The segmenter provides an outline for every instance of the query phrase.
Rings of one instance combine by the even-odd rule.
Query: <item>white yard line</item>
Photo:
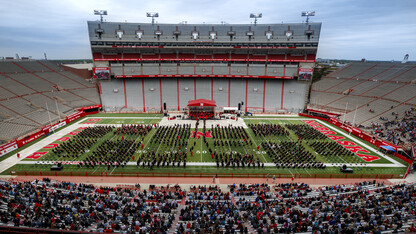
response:
[[[0,173],[8,169],[16,164],[32,164],[34,165],[40,161],[21,161],[25,158],[35,152],[37,152],[47,145],[68,134],[68,133],[77,129],[80,127],[86,127],[91,126],[86,124],[81,124],[82,120],[78,122],[66,127],[58,132],[50,135],[49,136],[19,152],[21,156],[19,159],[15,154],[11,156],[0,163]],[[384,158],[394,164],[380,164],[376,163],[366,164],[366,167],[406,167],[400,163],[389,157],[386,157],[381,153],[375,150],[366,143],[354,136],[349,136],[345,133],[336,129],[331,125],[319,120],[314,120],[321,124],[345,136],[345,137],[349,137],[361,143],[360,145],[366,149],[371,151]],[[215,166],[216,163],[190,162],[186,165],[193,166]],[[305,120],[301,118],[290,118],[286,119],[282,118],[263,118],[268,120]],[[162,119],[157,117],[124,117],[122,118],[141,119]],[[156,127],[155,130],[150,137],[143,150],[145,150],[150,140],[156,132]],[[249,135],[253,140],[257,148],[258,144],[251,134],[248,130]],[[265,166],[270,167],[275,167],[274,163],[265,163]],[[115,117],[96,117],[99,118],[118,119]],[[90,124],[93,126],[97,125],[108,126],[109,124]],[[330,163],[324,164],[329,167],[335,166],[334,164]],[[347,166],[352,167],[357,167],[356,165],[347,163]],[[247,119],[248,121],[257,120],[262,118],[254,118],[252,119]],[[121,124],[110,124],[115,127],[121,126]],[[137,165],[133,162],[129,162],[128,165]],[[244,122],[245,129],[247,127]],[[222,126],[223,124],[226,122],[222,122]],[[201,151],[201,157],[202,155],[202,149]],[[290,174],[292,172],[289,170]],[[143,151],[141,155],[143,155]]]
[[[187,166],[216,166],[216,163],[212,162],[187,162]],[[400,167],[390,164],[369,164],[365,166],[368,167]],[[21,165],[34,165],[39,161],[22,161],[17,164]],[[328,167],[339,167],[339,164],[331,163],[323,163]],[[55,163],[55,161],[44,161],[43,164],[46,165],[51,165]],[[264,165],[267,167],[275,167],[275,163],[265,163]],[[345,163],[349,167],[361,167],[358,165]],[[136,162],[128,162],[127,165],[132,166],[136,166]],[[78,163],[77,161],[73,161],[74,164]]]
[[[266,164],[268,162],[265,157],[261,152],[260,155],[262,155],[262,156],[265,161]],[[265,137],[262,136],[263,139],[267,141],[265,142],[268,142],[267,138],[266,140]],[[250,135],[251,137],[252,135],[250,133],[250,131],[248,131]],[[251,119],[250,121],[249,119],[250,123],[252,123]],[[253,137],[254,143],[255,141]],[[255,142],[257,148],[257,146],[258,146]]]
[[[201,140],[200,145],[201,143],[201,151],[200,149],[201,157],[201,163],[202,161],[202,138],[200,138]],[[196,137],[196,132],[195,135]]]
[[[338,156],[337,157],[342,160],[344,164],[348,164],[347,163],[342,157]],[[319,154],[319,153],[315,151],[316,150],[311,147],[310,148],[317,154]],[[327,159],[327,157],[322,155],[321,156],[326,159]],[[307,144],[306,142],[305,144]]]
[[[86,118],[89,119],[161,119],[164,117],[89,117],[91,118]]]
[[[112,175],[112,174],[116,168],[115,166],[112,171],[111,170],[110,175]]]
[[[249,121],[254,120],[310,120],[312,119],[304,118],[244,118],[244,120],[251,120]]]
[[[79,127],[84,126],[77,123],[75,123],[63,129],[58,132],[52,134],[38,142],[30,146],[25,149],[20,151],[20,158],[17,158],[16,154],[15,154],[4,160],[0,163],[0,172],[2,172],[13,166],[31,154],[40,150],[47,145],[66,135],[70,132],[75,130]]]
[[[396,166],[393,167],[407,167],[389,157],[383,156],[385,155],[378,151],[373,149],[372,147],[368,146],[368,144],[364,142],[360,139],[353,135],[350,136],[342,131],[339,131],[329,124],[328,124],[323,121],[319,120],[314,120],[316,121],[323,125],[324,125],[329,128],[344,136],[348,138],[350,138],[361,143],[360,146],[375,153],[391,162]],[[392,166],[391,164],[388,165]]]
[[[146,145],[145,144],[143,148],[140,156],[141,156],[145,153],[142,151],[146,150],[146,147],[149,143],[152,138],[156,132],[158,130],[156,128],[152,128],[152,131],[154,129],[155,130],[152,135],[147,142]]]

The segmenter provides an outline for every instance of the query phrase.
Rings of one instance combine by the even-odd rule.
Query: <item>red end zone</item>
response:
[[[346,141],[345,138],[346,137],[338,136],[337,137],[337,133],[321,125],[313,120],[304,120],[302,121],[322,133],[339,144],[343,146],[350,151],[362,159],[367,162],[371,162],[380,159],[379,157],[365,154],[366,153],[370,153],[370,152],[360,146],[356,145],[356,143],[350,141]]]

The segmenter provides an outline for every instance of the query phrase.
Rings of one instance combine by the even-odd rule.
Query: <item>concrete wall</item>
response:
[[[237,107],[239,103],[244,102],[243,110],[254,112],[276,112],[283,109],[294,112],[300,112],[304,107],[305,97],[308,83],[297,82],[296,80],[260,79],[220,78],[134,78],[130,79],[116,79],[101,82],[103,108],[108,111],[163,111],[163,102],[166,102],[168,110],[181,110],[187,106],[188,101],[196,99],[212,99],[216,101],[218,107],[223,107],[232,106]],[[119,91],[116,94],[114,88]]]

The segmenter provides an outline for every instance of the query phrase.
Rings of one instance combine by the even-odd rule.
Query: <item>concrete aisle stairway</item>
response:
[[[175,219],[172,224],[171,228],[170,228],[168,233],[171,234],[177,233],[176,232],[176,226],[179,221],[180,214],[181,210],[185,207],[185,203],[186,197],[184,197],[181,201],[175,215]]]

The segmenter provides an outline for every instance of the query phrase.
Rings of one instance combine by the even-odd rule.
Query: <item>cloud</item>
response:
[[[414,20],[416,16],[416,1],[410,0],[393,1],[381,0],[334,0],[330,1],[310,0],[263,0],[259,1],[247,0],[155,0],[151,1],[137,0],[122,0],[118,1],[108,0],[70,0],[64,1],[42,0],[13,0],[0,3],[0,31],[0,56],[12,56],[16,53],[22,53],[31,55],[36,58],[41,58],[44,50],[48,52],[50,58],[91,58],[86,21],[100,19],[92,13],[94,9],[103,9],[108,10],[109,15],[104,17],[107,21],[124,22],[151,22],[145,15],[146,12],[156,11],[160,13],[160,17],[156,20],[161,23],[177,23],[184,21],[191,23],[219,23],[223,21],[230,23],[249,23],[253,21],[249,17],[249,13],[263,13],[263,18],[259,19],[259,23],[301,22],[306,20],[299,15],[304,10],[315,10],[317,15],[310,20],[323,23],[322,28],[318,56],[325,58],[342,58],[349,59],[372,58],[380,60],[401,59],[405,53],[416,55],[416,24]]]

